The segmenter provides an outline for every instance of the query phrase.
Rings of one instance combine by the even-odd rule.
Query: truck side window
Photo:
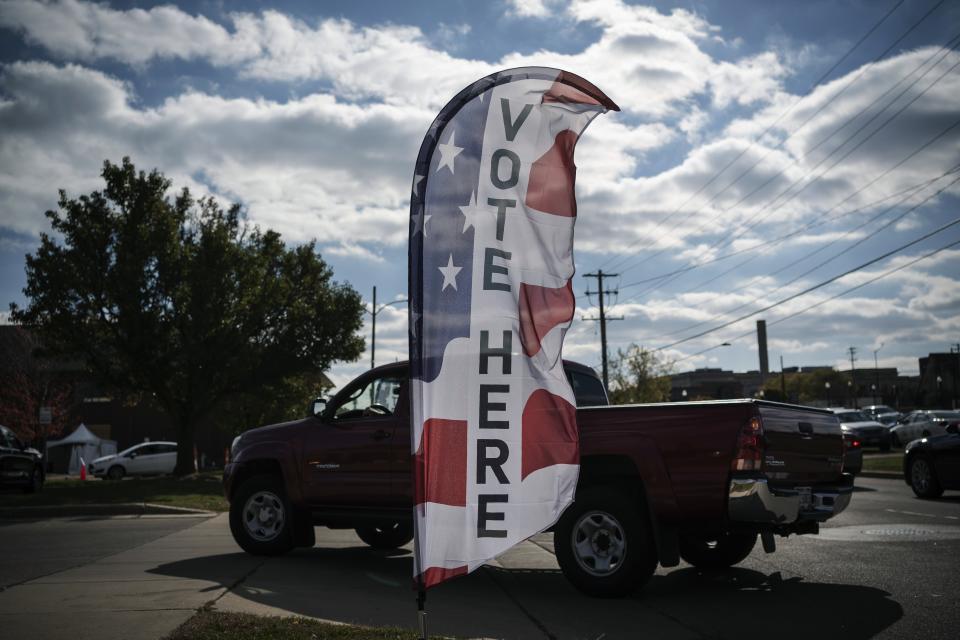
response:
[[[396,408],[400,392],[401,378],[389,376],[375,379],[358,389],[336,408],[334,413],[335,419],[347,419],[363,416],[392,415]]]
[[[600,406],[606,406],[608,403],[607,397],[604,391],[601,381],[595,377],[574,371],[569,371],[568,377],[575,396],[577,407]]]

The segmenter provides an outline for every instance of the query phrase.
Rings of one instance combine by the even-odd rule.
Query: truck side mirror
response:
[[[319,417],[322,413],[326,407],[327,402],[325,398],[316,397],[310,404],[308,408],[308,415],[311,417]]]

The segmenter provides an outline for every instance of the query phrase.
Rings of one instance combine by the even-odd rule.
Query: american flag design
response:
[[[561,348],[575,310],[571,279],[574,274],[573,240],[576,218],[574,145],[596,115],[619,108],[591,83],[571,73],[549,68],[522,68],[493,73],[460,92],[437,116],[422,144],[414,175],[409,234],[409,268],[412,449],[415,474],[415,579],[425,588],[471,571],[525,539],[553,525],[573,498],[579,469],[575,400],[562,366]]]

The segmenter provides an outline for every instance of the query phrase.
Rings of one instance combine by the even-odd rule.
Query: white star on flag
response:
[[[460,206],[458,207],[465,218],[462,231],[464,233],[471,227],[475,227],[475,222],[478,216],[485,211],[483,208],[477,206],[476,197],[476,192],[473,192],[471,201],[468,205]]]
[[[419,175],[415,175],[414,177],[412,191],[413,196],[419,197],[417,192],[419,184],[423,180],[424,176]]]
[[[444,267],[437,267],[441,272],[443,276],[443,283],[442,290],[445,290],[448,286],[452,286],[454,290],[458,290],[457,288],[456,275],[463,269],[460,267],[454,266],[453,261],[452,252],[449,256],[447,265]]]
[[[464,149],[455,145],[455,131],[451,131],[450,137],[448,139],[447,143],[441,143],[437,147],[441,155],[437,168],[437,173],[445,166],[449,168],[452,174],[455,173],[454,166],[454,160]]]
[[[414,225],[414,227],[412,231],[412,235],[415,235],[423,229],[423,210],[424,209],[420,208],[417,213],[411,215]]]

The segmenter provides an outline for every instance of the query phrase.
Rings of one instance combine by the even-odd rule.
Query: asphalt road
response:
[[[196,524],[197,520],[192,518],[122,517],[108,518],[83,518],[32,520],[0,519],[0,591],[24,582],[93,562],[101,558],[134,548]]]
[[[955,638],[960,636],[960,492],[949,492],[939,500],[919,500],[901,480],[862,478],[848,510],[823,528],[820,535],[778,539],[778,552],[767,556],[759,547],[739,566],[725,572],[701,572],[687,565],[659,570],[643,590],[626,599],[592,600],[574,591],[556,568],[549,534],[515,548],[491,565],[430,592],[428,607],[435,632],[466,637],[553,638],[802,638],[806,640],[888,638]],[[214,601],[217,609],[286,615],[301,614],[353,623],[411,626],[413,622],[409,551],[377,552],[363,546],[352,532],[318,529],[318,547],[299,550],[283,558],[257,559],[240,552],[230,540],[224,517],[207,521],[171,518],[68,519],[0,522],[0,586],[0,637],[6,623],[36,632],[76,614],[67,609],[56,619],[59,598],[85,613],[91,629],[117,628],[106,623],[130,618],[127,629],[139,629],[138,638],[160,638],[198,606]],[[162,625],[143,627],[163,615],[172,616]],[[27,579],[48,576],[25,585]]]

